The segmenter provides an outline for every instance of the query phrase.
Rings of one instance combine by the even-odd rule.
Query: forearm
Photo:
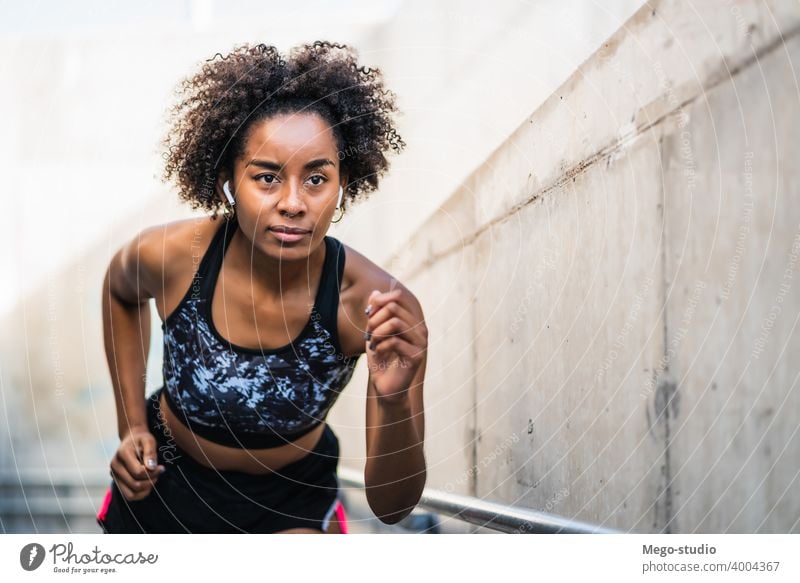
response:
[[[105,351],[113,385],[116,406],[118,426],[118,433],[121,440],[132,427],[147,427],[147,420],[144,396],[146,367],[150,341],[150,308],[148,300],[140,304],[126,304],[110,292],[109,275],[106,274],[102,295],[104,338]]]
[[[377,399],[377,417],[371,451],[367,452],[365,474],[366,496],[371,509],[385,523],[393,524],[410,514],[420,499],[426,480],[426,464],[424,456],[424,444],[412,417],[410,403],[406,397],[399,401],[391,403]]]

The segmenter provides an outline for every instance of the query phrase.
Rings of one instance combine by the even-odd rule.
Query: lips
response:
[[[282,244],[290,244],[297,243],[305,239],[305,238],[310,232],[310,231],[294,227],[290,227],[282,225],[279,225],[268,228],[269,232]]]
[[[291,234],[306,234],[310,232],[309,230],[299,228],[295,227],[291,227],[280,225],[269,227],[269,230],[275,232]]]

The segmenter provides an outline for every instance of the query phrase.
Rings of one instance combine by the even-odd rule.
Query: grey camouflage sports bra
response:
[[[211,300],[224,256],[237,226],[236,218],[223,223],[215,234],[183,299],[162,325],[164,340],[164,391],[167,403],[174,415],[196,434],[221,444],[240,448],[267,448],[286,444],[309,432],[324,421],[330,409],[351,378],[360,355],[349,357],[343,356],[338,335],[337,316],[345,256],[343,244],[331,236],[324,237],[326,249],[322,275],[310,318],[300,335],[287,345],[272,349],[257,349],[238,346],[224,339],[214,325],[211,315]]]

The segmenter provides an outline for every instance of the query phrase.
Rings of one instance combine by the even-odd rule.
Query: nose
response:
[[[278,209],[281,214],[287,214],[293,216],[301,213],[306,210],[305,202],[298,186],[295,181],[290,180],[285,183],[285,187],[281,191],[278,203]]]

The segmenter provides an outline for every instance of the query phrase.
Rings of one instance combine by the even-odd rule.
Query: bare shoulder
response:
[[[159,284],[184,274],[187,268],[191,269],[193,255],[201,254],[208,246],[219,223],[206,217],[179,220],[149,227],[140,233],[138,249],[143,261],[151,276],[155,277]]]
[[[207,248],[219,222],[206,217],[179,220],[144,228],[118,250],[111,262],[109,273],[112,283],[112,287],[123,299],[140,302],[150,298],[160,299],[166,286],[177,279],[182,279],[192,267],[192,257]],[[190,280],[193,272],[189,271]]]
[[[365,342],[363,336],[367,321],[365,310],[369,296],[373,290],[388,291],[392,289],[402,289],[404,293],[401,297],[408,309],[422,320],[424,318],[421,304],[411,290],[392,274],[349,245],[343,243],[345,250],[345,267],[340,298],[345,314],[339,316],[339,326],[340,340],[345,354],[363,353]]]
[[[350,294],[366,302],[372,290],[388,291],[392,289],[403,289],[408,298],[414,302],[418,303],[413,293],[400,281],[392,274],[352,247],[343,243],[346,257],[344,284],[348,290],[352,290]]]

